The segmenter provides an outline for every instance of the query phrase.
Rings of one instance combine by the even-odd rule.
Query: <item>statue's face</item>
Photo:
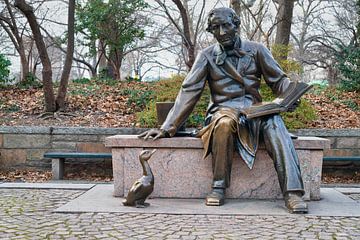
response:
[[[231,16],[223,14],[213,14],[215,15],[211,16],[210,23],[210,31],[221,45],[226,48],[231,48],[234,46],[235,38],[237,32],[237,28],[235,24],[234,24]]]

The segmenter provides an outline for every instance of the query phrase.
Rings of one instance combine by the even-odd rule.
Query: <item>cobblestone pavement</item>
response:
[[[99,213],[66,214],[52,213],[54,209],[75,198],[83,193],[83,191],[63,190],[42,190],[0,189],[0,239],[127,239],[266,239],[356,239],[360,239],[360,217],[321,217],[301,215],[283,216],[245,216],[191,215],[141,214]]]

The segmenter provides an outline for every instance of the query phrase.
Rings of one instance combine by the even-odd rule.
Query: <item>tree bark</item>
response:
[[[68,37],[67,48],[66,57],[63,70],[61,77],[60,84],[56,100],[56,104],[57,110],[64,110],[65,108],[65,101],[70,73],[71,72],[73,56],[74,52],[74,40],[75,12],[75,0],[69,0],[68,13]]]
[[[45,100],[45,111],[50,112],[55,112],[56,110],[55,99],[53,90],[52,75],[52,69],[51,64],[43,38],[37,21],[34,12],[33,8],[29,5],[23,0],[15,0],[15,6],[24,14],[28,21],[33,34],[34,38],[39,54],[43,67],[42,71],[43,85],[44,94]]]
[[[180,13],[181,18],[183,26],[183,43],[187,51],[187,56],[189,56],[185,59],[185,63],[187,66],[188,70],[190,70],[195,60],[196,55],[195,52],[195,45],[192,40],[189,19],[189,14],[183,4],[180,0],[172,0],[177,7]]]
[[[278,22],[276,34],[275,43],[277,45],[283,45],[288,46],[289,44],[293,14],[294,5],[296,0],[278,0],[279,5],[277,21]],[[281,58],[286,59],[287,58],[287,54],[285,50],[286,55],[285,53]]]
[[[16,50],[19,54],[21,63],[21,73],[20,82],[25,81],[30,71],[29,62],[26,56],[24,42],[21,35],[16,21],[16,17],[13,11],[12,10],[12,6],[9,1],[10,0],[4,0],[9,17],[9,18],[5,17],[5,12],[0,13],[0,24],[1,26],[5,31],[8,35],[14,45],[14,46]]]
[[[30,73],[29,64],[27,57],[25,53],[24,49],[20,50],[18,52],[20,56],[21,66],[21,78],[20,80],[21,82],[26,80]]]
[[[239,17],[240,17],[241,13],[241,0],[230,0],[230,6],[233,10],[234,8],[234,10]]]

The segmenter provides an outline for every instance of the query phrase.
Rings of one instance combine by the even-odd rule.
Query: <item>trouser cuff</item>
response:
[[[212,188],[220,188],[225,189],[226,187],[225,180],[216,180],[218,181],[213,181]]]

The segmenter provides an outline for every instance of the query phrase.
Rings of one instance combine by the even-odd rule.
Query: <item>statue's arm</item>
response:
[[[208,70],[208,61],[203,52],[200,52],[197,57],[190,71],[185,79],[178,94],[173,107],[170,111],[166,119],[160,129],[163,130],[171,136],[174,136],[178,128],[184,123],[191,113],[200,97],[202,93],[205,86]]]
[[[260,45],[258,53],[258,62],[260,63],[262,74],[266,83],[272,90],[275,95],[278,96],[284,92],[285,92],[288,87],[290,83],[290,80],[273,57],[270,51],[264,46]],[[299,105],[301,100],[299,100],[293,104],[294,105],[289,107],[288,111],[293,112]]]
[[[170,111],[166,119],[160,129],[151,129],[139,135],[140,138],[146,139],[151,138],[154,140],[165,137],[170,137],[174,136],[178,128],[188,117],[192,111],[200,97],[205,85],[208,70],[207,67],[208,61],[204,54],[205,53],[200,52],[197,57],[190,71],[184,80],[178,94],[173,107]]]
[[[261,44],[259,44],[257,54],[257,61],[264,79],[267,84],[272,90],[275,95],[278,96],[286,90],[289,85],[290,81],[289,79],[282,69],[278,63],[274,58],[268,48]]]

